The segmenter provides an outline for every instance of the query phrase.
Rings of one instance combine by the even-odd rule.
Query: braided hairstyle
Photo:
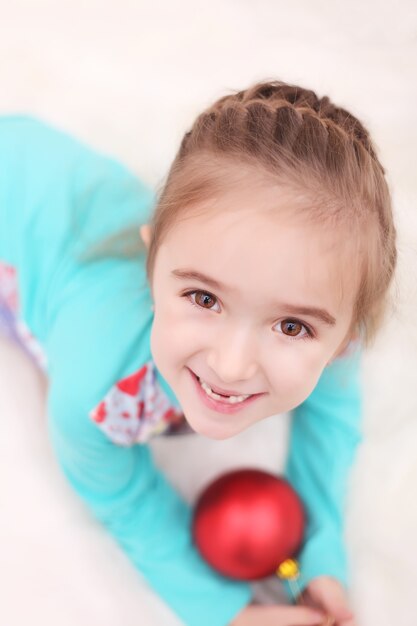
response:
[[[170,170],[153,217],[152,234],[147,261],[148,279],[152,281],[156,253],[167,232],[183,214],[215,195],[224,180],[227,166],[250,167],[267,175],[272,183],[284,185],[309,197],[308,212],[310,218],[321,223],[331,219],[333,224],[346,225],[344,239],[353,239],[358,247],[354,256],[360,259],[360,280],[354,310],[352,332],[360,332],[365,343],[369,343],[381,322],[388,303],[388,291],[396,265],[396,234],[392,213],[391,200],[384,169],[379,161],[368,132],[359,120],[346,110],[333,104],[328,97],[319,98],[313,91],[279,81],[257,83],[247,89],[222,97],[198,116],[190,131],[185,134]]]

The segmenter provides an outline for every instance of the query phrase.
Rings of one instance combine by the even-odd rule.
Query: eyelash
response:
[[[283,333],[282,334],[290,340],[293,341],[297,340],[297,341],[314,339],[315,335],[309,326],[302,322],[296,318],[289,317],[281,321],[281,323],[287,321],[295,322],[301,324],[306,331],[306,335],[300,337],[296,336],[292,337]],[[197,289],[188,291],[181,295],[181,297],[187,298],[191,305],[196,307],[200,310],[210,310],[197,304],[191,297],[192,295],[197,293],[201,293],[208,296],[213,299],[217,302],[217,298],[209,292],[202,290],[198,290]]]

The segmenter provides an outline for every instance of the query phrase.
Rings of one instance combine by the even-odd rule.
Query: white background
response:
[[[123,0],[0,0],[0,112],[31,112],[70,131],[90,143],[121,158],[153,186],[161,182],[182,135],[201,108],[230,89],[243,88],[258,78],[279,78],[311,88],[355,112],[370,129],[389,174],[399,229],[399,274],[393,295],[395,304],[389,322],[366,357],[365,378],[366,401],[365,436],[352,477],[347,524],[347,542],[353,569],[351,596],[360,626],[416,626],[415,590],[417,583],[417,453],[417,206],[416,146],[417,58],[417,6],[413,0],[345,2],[326,0],[257,0],[163,1]],[[3,341],[0,345],[0,622],[6,626],[40,625],[45,626],[154,626],[179,624],[175,617],[151,592],[102,529],[90,518],[57,469],[45,435],[44,399],[45,383],[24,355]],[[154,443],[157,460],[188,499],[193,499],[200,486],[224,468],[249,463],[276,470],[282,466],[287,421],[275,417],[231,441],[216,443],[191,437]]]

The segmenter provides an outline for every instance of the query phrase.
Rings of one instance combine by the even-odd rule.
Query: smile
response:
[[[210,388],[208,384],[203,381],[195,374],[190,370],[188,370],[194,382],[198,394],[200,398],[207,407],[218,412],[229,414],[234,413],[249,405],[259,397],[264,395],[263,393],[237,396],[226,396],[216,393]]]
[[[241,402],[249,398],[251,394],[245,395],[229,395],[229,396],[221,394],[215,393],[208,384],[201,379],[197,377],[201,386],[206,393],[211,397],[217,400],[224,401],[230,404]]]

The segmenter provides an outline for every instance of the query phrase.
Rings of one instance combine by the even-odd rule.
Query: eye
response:
[[[293,339],[308,339],[314,337],[313,333],[310,328],[298,320],[294,319],[285,319],[278,323],[277,326],[280,330],[278,332]]]
[[[303,340],[314,338],[314,333],[307,325],[296,319],[288,318],[276,324],[280,328],[279,333],[288,337],[292,340],[298,339]],[[220,308],[217,297],[210,293],[202,290],[192,290],[181,295],[188,299],[192,305],[201,309],[212,310],[216,312],[220,312]],[[218,308],[214,308],[216,304]]]
[[[183,294],[183,297],[187,297],[192,304],[197,307],[209,310],[214,310],[219,313],[220,308],[216,309],[213,308],[213,305],[217,303],[218,306],[217,298],[208,292],[203,291],[199,290],[194,290]]]

